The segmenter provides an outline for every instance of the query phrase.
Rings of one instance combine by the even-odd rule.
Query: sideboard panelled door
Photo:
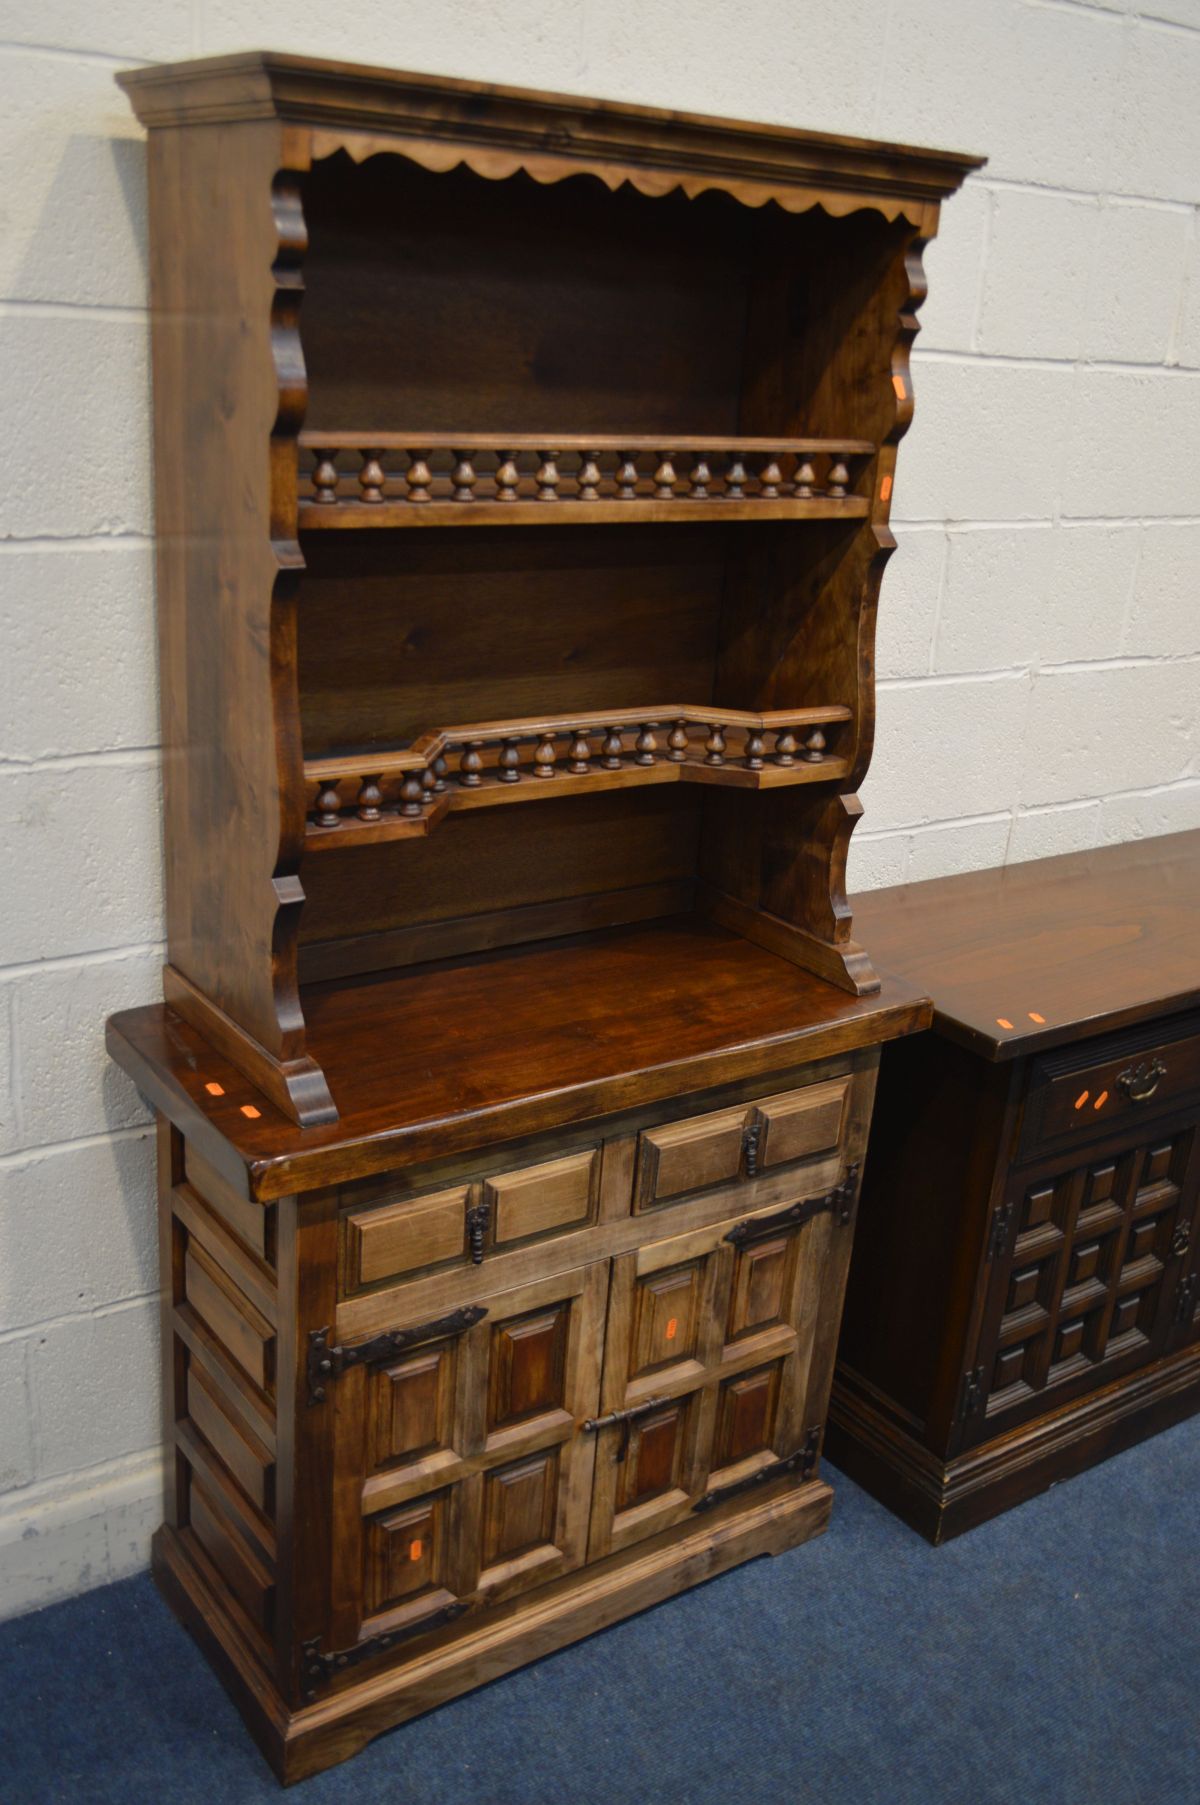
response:
[[[1180,1129],[1177,1121],[1145,1132],[1134,1144],[1023,1169],[1011,1182],[993,1229],[992,1266],[986,1307],[975,1359],[964,1378],[956,1445],[968,1446],[1095,1385],[1099,1377],[1157,1357],[1189,1337],[1186,1322],[1200,1166],[1200,1136],[1194,1123]]]
[[[329,1386],[337,1412],[336,1494],[330,1646],[338,1650],[379,1634],[417,1634],[425,1622],[469,1605],[499,1602],[574,1569],[585,1559],[595,1441],[576,1427],[597,1410],[609,1261],[600,1262],[491,1297],[483,1294],[465,1315],[485,1312],[463,1329],[413,1346],[396,1357],[351,1368]],[[420,1327],[398,1319],[397,1329]]]
[[[802,1450],[806,1433],[805,1412],[817,1301],[832,1234],[845,1233],[827,1213],[799,1225],[777,1226],[769,1212],[658,1241],[614,1260],[597,1447],[589,1558],[598,1559],[682,1521],[704,1497],[740,1484]]]

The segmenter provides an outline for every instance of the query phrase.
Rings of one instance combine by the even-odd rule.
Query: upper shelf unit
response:
[[[866,464],[879,448],[869,440],[695,436],[436,433],[419,434],[322,432],[316,429],[300,433],[299,525],[306,530],[353,528],[720,519],[724,520],[861,518],[869,512],[869,499],[860,492]]]
[[[305,985],[692,909],[848,991],[878,987],[843,894],[847,848],[874,742],[874,626],[900,441],[913,415],[909,354],[925,289],[920,257],[946,199],[980,160],[954,153],[257,51],[121,75],[148,138],[168,959],[163,982],[171,1005],[305,1128],[335,1120],[338,1103],[307,1040]]]

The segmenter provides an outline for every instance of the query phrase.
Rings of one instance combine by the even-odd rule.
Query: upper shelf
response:
[[[869,499],[854,491],[875,444],[862,439],[783,439],[625,435],[322,432],[301,432],[299,525],[305,529],[708,519],[800,519],[863,518],[869,511]],[[352,456],[358,460],[357,472],[345,467]]]

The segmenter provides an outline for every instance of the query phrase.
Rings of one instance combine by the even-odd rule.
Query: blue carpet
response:
[[[299,1805],[614,1805],[1044,1805],[1197,1805],[1200,1800],[1200,1563],[1200,1417],[935,1551],[840,1475],[829,1535],[774,1561],[759,1560],[380,1738],[353,1761],[291,1790]],[[143,1576],[16,1620],[0,1630],[0,1798],[22,1805],[275,1805],[282,1795],[214,1677]]]

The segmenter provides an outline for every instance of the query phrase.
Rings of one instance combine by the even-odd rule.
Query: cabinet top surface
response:
[[[934,1029],[993,1060],[1005,1060],[1192,1005],[1200,999],[1200,834],[1200,830],[866,893],[854,898],[855,927],[879,968],[900,975],[934,995]]]
[[[356,154],[394,147],[442,169],[464,160],[479,173],[496,179],[523,167],[541,181],[592,171],[611,183],[629,179],[648,194],[718,187],[755,206],[770,198],[789,208],[807,207],[841,192],[846,204],[831,211],[864,205],[922,220],[924,207],[953,193],[967,174],[985,161],[970,155],[620,103],[267,51],[256,51],[130,70],[117,76],[140,120],[150,128],[274,119],[332,135],[313,146],[313,155],[329,154],[342,132],[377,139]]]
[[[160,1004],[123,1012],[109,1020],[109,1050],[147,1094],[241,1190],[264,1199],[567,1125],[886,1040],[927,1025],[929,1003],[899,979],[872,996],[853,997],[725,930],[685,917],[442,962],[396,975],[308,989],[304,994],[310,1049],[320,1061],[342,1113],[338,1123],[306,1130],[294,1126],[172,1010]]]

